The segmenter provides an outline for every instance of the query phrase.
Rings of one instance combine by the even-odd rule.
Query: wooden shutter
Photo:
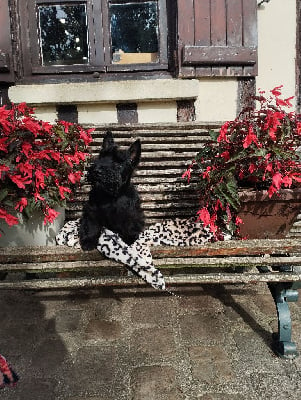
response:
[[[0,82],[14,82],[14,75],[12,57],[11,37],[9,9],[8,0],[1,0],[0,3]]]
[[[257,72],[257,0],[178,0],[178,51],[179,77],[218,76],[255,76]]]

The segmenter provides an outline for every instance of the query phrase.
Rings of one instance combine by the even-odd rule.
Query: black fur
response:
[[[131,182],[131,177],[140,160],[141,148],[140,140],[136,140],[127,150],[121,150],[115,143],[111,132],[107,132],[103,140],[102,148],[97,159],[89,168],[87,177],[91,185],[91,189],[88,202],[84,205],[82,217],[80,221],[79,234],[80,243],[83,250],[91,250],[96,248],[102,228],[105,227],[118,234],[128,244],[132,244],[138,237],[144,226],[144,215],[140,205],[140,199],[137,191]]]

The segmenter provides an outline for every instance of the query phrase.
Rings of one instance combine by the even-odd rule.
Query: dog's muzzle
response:
[[[110,169],[107,170],[105,169],[101,171],[97,171],[92,182],[92,184],[95,188],[104,192],[114,197],[118,195],[121,188],[123,184],[121,175],[117,172]]]

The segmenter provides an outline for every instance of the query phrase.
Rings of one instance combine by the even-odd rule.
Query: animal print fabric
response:
[[[196,222],[195,218],[189,219],[182,219],[168,220],[152,225],[141,233],[137,241],[135,241],[130,247],[115,233],[105,228],[99,238],[97,248],[100,253],[109,258],[122,263],[130,270],[152,286],[157,289],[166,289],[163,275],[153,264],[150,247],[155,246],[200,246],[207,242],[212,240],[213,235],[208,228],[203,226],[200,222]],[[67,222],[56,237],[57,245],[66,245],[71,247],[80,248],[78,235],[79,219]]]

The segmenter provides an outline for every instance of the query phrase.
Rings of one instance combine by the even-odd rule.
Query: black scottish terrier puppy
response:
[[[83,250],[90,250],[95,249],[103,227],[105,227],[118,234],[122,238],[124,242],[130,245],[137,239],[144,226],[144,215],[140,205],[140,199],[138,193],[131,182],[131,177],[140,160],[141,150],[140,139],[136,140],[127,150],[121,150],[114,142],[112,133],[108,131],[105,135],[99,155],[95,162],[91,165],[88,171],[87,178],[91,185],[91,190],[89,195],[89,199],[84,206],[79,228],[79,238],[81,246]]]

